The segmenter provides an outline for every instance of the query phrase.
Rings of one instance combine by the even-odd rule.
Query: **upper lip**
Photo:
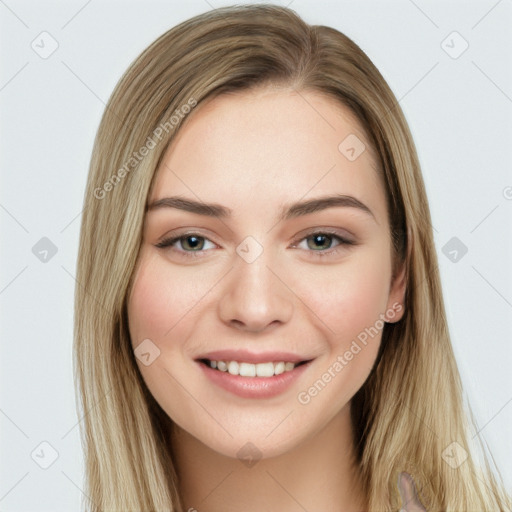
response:
[[[288,362],[297,363],[310,360],[309,359],[289,352],[279,351],[257,353],[245,350],[240,349],[236,350],[220,350],[214,351],[204,354],[197,358],[197,360],[206,359],[212,361],[231,361],[246,362],[254,364],[270,362]]]

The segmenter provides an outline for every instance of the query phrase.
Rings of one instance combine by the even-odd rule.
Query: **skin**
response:
[[[149,365],[136,361],[149,390],[173,422],[172,441],[185,509],[199,512],[341,510],[348,512],[365,510],[366,504],[354,465],[353,438],[350,419],[350,401],[367,378],[376,358],[381,338],[380,330],[307,404],[299,402],[298,395],[311,387],[351,346],[356,337],[386,314],[390,322],[399,321],[403,314],[405,268],[392,280],[392,254],[384,188],[376,168],[376,161],[359,123],[343,105],[316,92],[267,87],[213,98],[196,106],[163,157],[148,203],[171,195],[230,207],[232,216],[222,219],[166,207],[150,210],[145,217],[143,241],[128,303],[129,329],[134,350],[146,338],[161,352]],[[257,352],[285,350],[315,359],[289,390],[275,397],[266,399],[243,399],[209,382],[194,359],[210,350],[243,348]],[[284,205],[334,194],[354,196],[372,211],[372,215],[353,207],[333,207],[279,222],[278,216]],[[337,147],[350,134],[356,134],[367,148],[352,162]],[[262,246],[263,252],[250,264],[236,252],[237,246],[250,235]],[[197,254],[186,237],[167,249],[154,246],[164,238],[188,232],[204,238]],[[249,467],[236,453],[250,441],[255,462]],[[314,232],[325,232],[325,227],[337,232],[315,244]],[[354,245],[341,244],[335,235],[352,240]]]
[[[418,498],[416,487],[413,479],[410,474],[404,472],[399,475],[398,486],[402,502],[402,508],[400,512],[426,512],[426,510]]]

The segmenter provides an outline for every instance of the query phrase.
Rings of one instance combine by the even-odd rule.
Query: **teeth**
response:
[[[240,363],[239,368],[239,375],[246,377],[255,377],[256,375],[261,376],[256,365],[247,363]]]
[[[284,362],[280,362],[275,364],[274,373],[276,375],[278,375],[284,372],[286,367],[286,365]],[[293,365],[291,369],[293,369],[294,365],[293,363],[289,363]]]
[[[271,377],[275,375],[279,375],[287,371],[291,371],[295,368],[296,364],[292,362],[279,362],[275,363],[271,362],[254,364],[244,362],[230,361],[209,361],[210,367],[224,372],[228,372],[233,375],[239,375],[245,377]]]
[[[256,365],[252,365],[250,366],[255,366],[256,371],[256,375],[259,377],[271,377],[275,374],[274,368],[274,364],[271,362],[267,363],[261,363]]]
[[[235,361],[230,361],[228,365],[228,372],[233,375],[235,375],[239,374],[239,364]]]

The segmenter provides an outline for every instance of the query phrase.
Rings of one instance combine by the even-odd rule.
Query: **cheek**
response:
[[[156,255],[142,255],[128,304],[128,313],[130,332],[133,345],[137,345],[144,339],[149,338],[157,344],[161,344],[172,333],[173,338],[182,339],[186,336],[187,327],[194,324],[195,308],[206,291],[198,284],[202,281],[196,273],[193,277],[184,272],[173,272],[172,266],[164,262]]]
[[[362,254],[333,270],[334,267],[319,269],[318,273],[310,280],[307,286],[301,285],[302,292],[301,296],[306,304],[316,315],[333,347],[341,348],[345,343],[376,323],[386,311],[389,289],[390,270],[387,266],[387,262],[379,261],[372,253]]]
[[[157,348],[159,352],[147,366],[137,358],[136,363],[143,378],[152,395],[169,416],[185,426],[187,418],[193,418],[197,413],[188,395],[184,393],[179,383],[187,381],[187,375],[181,363],[175,363],[183,361],[186,343],[193,332],[199,310],[198,304],[207,291],[198,282],[209,283],[208,276],[203,276],[203,280],[197,278],[198,270],[193,278],[188,272],[178,271],[157,255],[142,252],[127,306],[130,337],[134,349],[148,338]],[[156,349],[151,345],[146,345],[152,354],[157,354]]]
[[[335,272],[331,269],[321,269],[311,281],[315,286],[302,287],[301,298],[314,314],[310,316],[327,341],[326,350],[317,374],[313,375],[311,395],[305,390],[305,400],[299,403],[304,403],[321,391],[322,398],[315,400],[318,405],[322,404],[333,414],[347,403],[364,383],[370,372],[378,353],[388,298],[390,273],[385,261],[379,261],[375,254],[369,252],[366,254],[360,253],[356,259],[338,267]]]

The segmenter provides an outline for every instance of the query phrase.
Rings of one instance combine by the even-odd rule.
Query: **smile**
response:
[[[252,363],[242,361],[226,360],[200,359],[195,361],[207,379],[218,388],[243,398],[261,399],[274,397],[284,393],[298,380],[311,364],[312,360],[296,362],[284,361]]]
[[[239,375],[243,377],[270,377],[291,371],[297,366],[305,363],[306,361],[297,363],[280,361],[282,362],[267,362],[255,364],[246,362],[232,361],[227,361],[203,360],[204,363],[209,365],[212,369],[216,369],[222,372],[227,372],[232,375]]]

